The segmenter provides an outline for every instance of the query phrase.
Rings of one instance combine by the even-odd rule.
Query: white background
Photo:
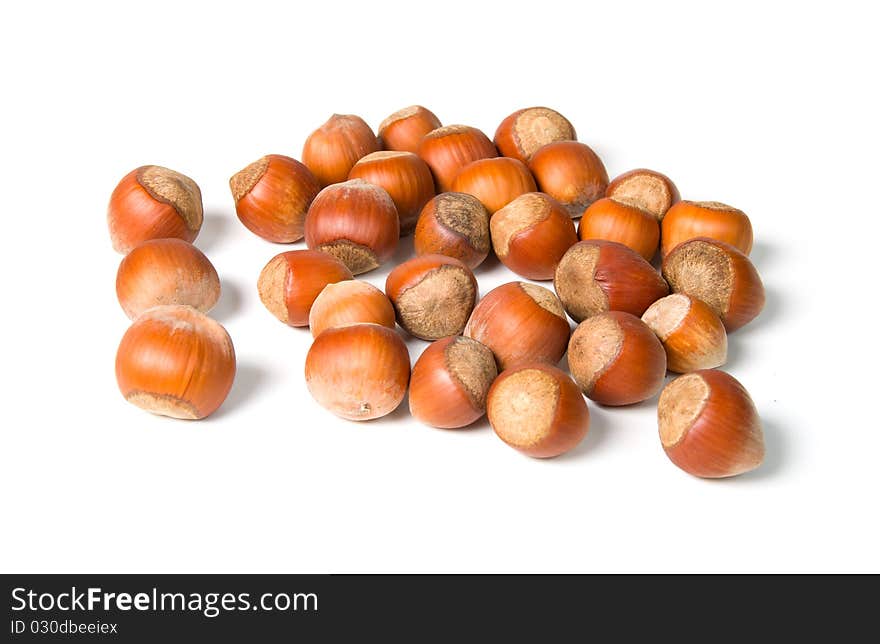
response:
[[[568,2],[186,3],[7,3],[0,24],[2,163],[2,414],[0,568],[4,571],[326,572],[331,571],[880,571],[878,516],[877,325],[878,154],[877,39],[868,3],[580,3]],[[732,336],[729,369],[751,391],[765,423],[767,458],[762,469],[738,479],[712,482],[690,478],[668,462],[658,442],[654,400],[626,410],[591,407],[591,433],[575,452],[553,461],[533,461],[502,445],[485,422],[468,431],[440,431],[414,423],[403,408],[383,421],[359,424],[338,420],[311,401],[301,373],[311,335],[279,324],[260,304],[254,285],[262,265],[283,248],[255,238],[237,222],[227,184],[228,176],[267,152],[299,156],[304,138],[333,112],[361,114],[374,128],[388,113],[412,103],[424,103],[446,123],[470,123],[490,134],[513,109],[542,103],[562,111],[603,158],[612,176],[639,165],[669,173],[686,198],[721,200],[746,210],[756,230],[754,260],[766,283],[769,304],[760,319]],[[116,182],[131,169],[152,162],[193,176],[203,190],[207,220],[197,243],[217,265],[225,292],[214,315],[230,330],[240,368],[233,392],[216,416],[196,423],[153,417],[125,403],[116,388],[113,357],[128,322],[115,300],[114,283],[119,256],[112,251],[105,223],[106,202]],[[483,292],[513,277],[494,262],[476,273]],[[387,267],[364,277],[382,287]],[[424,343],[409,341],[414,358]]]

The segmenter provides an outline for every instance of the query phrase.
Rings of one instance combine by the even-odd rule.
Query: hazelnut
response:
[[[433,340],[461,333],[473,309],[478,291],[477,282],[469,268],[457,259],[441,255],[421,255],[404,262],[393,269],[387,277],[385,291],[394,306],[399,324],[410,334],[425,340]]]
[[[662,345],[651,329],[637,317],[623,311],[609,311],[589,318],[580,323],[573,333],[568,346],[568,361],[572,375],[587,397],[603,405],[619,406],[633,404],[650,398],[662,388],[666,372],[666,355]]]
[[[605,196],[621,202],[627,203],[648,211],[658,220],[662,220],[671,206],[680,200],[679,191],[673,182],[666,176],[656,171],[645,169],[635,169],[620,175],[613,180],[606,189]]]
[[[357,421],[371,420],[389,414],[399,406],[405,396],[410,373],[409,355],[405,344],[397,332],[384,326],[373,324],[356,324],[324,330],[314,341],[306,356],[305,375],[308,390],[319,404],[340,417]]]
[[[487,393],[498,372],[492,351],[475,340],[461,336],[453,336],[438,340],[427,347],[413,367],[410,384],[409,401],[411,414],[419,421],[432,426],[449,429],[465,427],[476,421],[485,414]]]
[[[278,155],[268,155],[249,165],[230,179],[230,187],[235,203],[236,212],[240,220],[251,232],[268,241],[279,243],[291,243],[302,239],[305,219],[308,209],[321,187],[318,181],[305,165],[289,157]]]
[[[296,250],[280,253],[268,262],[259,276],[258,285],[259,296],[266,308],[277,318],[284,323],[295,327],[308,325],[311,308],[316,298],[328,284],[354,279],[351,271],[340,261],[333,256],[319,251],[305,250]]]
[[[452,191],[470,194],[478,198],[486,208],[490,215],[508,204],[518,196],[538,190],[529,169],[521,161],[504,157],[495,158],[480,159],[465,166],[459,171],[452,183]]]
[[[559,262],[555,271],[554,282],[555,289],[567,312],[577,322],[607,310],[621,310],[640,317],[653,302],[669,294],[669,287],[657,271],[636,252],[620,243],[600,240],[586,240],[571,246]]]
[[[502,121],[495,134],[494,143],[502,155],[527,163],[533,154],[542,147],[548,144],[560,141],[573,141],[577,139],[575,130],[571,123],[559,113],[547,107],[532,107],[516,111]]]
[[[559,299],[549,290],[540,286],[523,282],[511,282],[493,289],[476,305],[464,331],[464,335],[480,342],[492,350],[501,369],[506,369],[519,364],[535,362],[557,363],[564,355],[570,332],[570,327]]]
[[[676,293],[660,299],[653,303],[645,312],[642,319],[658,337],[663,345],[667,355],[667,366],[668,370],[680,373],[721,366],[725,363],[727,355],[727,335],[721,320],[704,302],[682,293]]]
[[[700,370],[677,378],[668,384],[661,393],[658,406],[658,423],[661,442],[667,455],[674,464],[691,475],[707,478],[718,478],[738,475],[755,469],[762,463],[765,451],[761,422],[754,404],[745,388],[732,376],[718,370]]]
[[[128,317],[134,319],[146,310],[155,306],[176,304],[192,306],[202,312],[210,311],[219,299],[221,288],[219,278],[213,265],[201,251],[186,241],[174,238],[146,241],[135,247],[119,264],[116,281],[116,291],[119,302]]]
[[[490,248],[489,215],[484,206],[474,196],[461,193],[448,192],[439,194],[426,204],[421,213],[414,234],[414,248],[417,255],[432,254],[443,254],[458,259],[473,270],[487,258]]]
[[[108,225],[114,250],[124,254],[142,242],[153,239],[178,238],[188,242],[194,241],[203,223],[203,207],[200,189],[193,179],[162,166],[148,165],[135,169],[122,179],[112,193],[108,209]]]
[[[183,419],[201,419],[213,413],[224,401],[232,386],[236,369],[235,353],[230,336],[220,324],[190,306],[166,305],[150,309],[137,318],[122,338],[116,357],[116,376],[120,391],[127,401],[152,413]]]
[[[489,391],[487,405],[488,419],[496,434],[508,445],[529,456],[540,458],[556,457],[578,446],[589,430],[589,412],[585,401],[578,388],[566,374],[557,368],[545,364],[533,363],[506,370],[496,379]]]
[[[586,208],[594,201],[603,196],[608,184],[608,175],[603,163],[593,150],[584,144],[571,141],[560,141],[543,146],[534,153],[528,164],[540,191],[558,200],[568,211],[572,218],[580,217]]]
[[[452,183],[459,170],[470,163],[479,159],[497,157],[497,151],[492,143],[483,132],[475,128],[463,125],[451,125],[436,129],[425,135],[419,144],[417,153],[429,166],[434,176],[437,192],[447,192],[452,190]]]
[[[414,105],[395,112],[384,120],[379,126],[379,137],[382,147],[387,150],[403,151],[415,153],[422,138],[431,131],[441,127],[441,121],[429,110],[421,106]]]
[[[343,281],[327,284],[314,300],[309,313],[309,326],[313,337],[317,337],[323,330],[359,323],[373,323],[395,329],[395,314],[392,304],[383,292],[369,283],[357,280],[350,279]]]
[[[602,198],[590,205],[583,214],[578,229],[578,235],[581,240],[598,239],[622,243],[636,252],[646,260],[651,261],[657,251],[660,237],[660,228],[656,219],[651,213],[638,207],[608,198]]]
[[[326,252],[338,258],[356,275],[373,270],[391,258],[399,242],[399,221],[397,211],[392,199],[384,189],[359,179],[355,179],[323,189],[314,200],[307,216],[305,227],[305,240],[309,248]]]
[[[434,195],[434,181],[430,170],[421,158],[411,152],[381,151],[369,154],[356,163],[349,175],[349,179],[361,179],[385,189],[394,202],[399,218],[401,234],[411,232],[415,226],[421,210]]]
[[[567,212],[558,202],[544,194],[535,192],[522,195],[497,212],[490,220],[492,244],[499,259],[514,272],[529,279],[548,280],[553,278],[556,266],[563,255],[578,240],[574,224]]]
[[[673,292],[685,293],[705,302],[721,319],[727,331],[731,332],[743,326],[755,318],[763,308],[765,300],[764,288],[758,272],[748,258],[735,248],[723,242],[705,238],[697,238],[678,245],[663,260],[663,274]]]
[[[662,222],[662,255],[666,255],[681,242],[700,237],[705,237],[728,243],[747,256],[751,252],[753,241],[752,227],[748,217],[743,211],[719,202],[703,202],[681,201],[670,208]]]
[[[356,162],[361,158],[380,149],[377,137],[366,123],[359,116],[334,114],[320,127],[309,135],[304,145],[302,156],[303,162],[319,181],[322,187],[345,181]]]

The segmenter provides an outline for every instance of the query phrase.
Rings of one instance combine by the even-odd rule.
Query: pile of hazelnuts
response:
[[[503,119],[492,141],[476,127],[445,126],[426,108],[415,105],[388,116],[376,133],[358,116],[334,115],[306,139],[301,162],[282,155],[266,155],[231,177],[230,186],[238,218],[251,232],[273,243],[294,243],[304,238],[307,249],[283,252],[268,261],[257,282],[264,306],[285,325],[310,327],[314,339],[305,362],[306,386],[319,404],[345,419],[364,421],[388,415],[409,395],[409,410],[418,421],[440,428],[463,428],[485,415],[502,441],[532,457],[553,457],[573,449],[587,434],[590,416],[584,396],[604,406],[630,405],[659,395],[658,414],[660,441],[669,458],[683,470],[701,477],[727,477],[755,469],[764,459],[761,423],[749,394],[736,379],[717,369],[727,358],[727,334],[755,319],[764,305],[764,287],[749,257],[753,238],[750,220],[742,211],[718,202],[681,201],[677,187],[664,174],[639,168],[610,181],[600,157],[577,139],[573,125],[557,111],[542,107],[522,109]],[[115,373],[126,400],[151,412],[179,418],[202,419],[223,404],[235,377],[235,353],[226,329],[206,315],[220,296],[220,281],[210,261],[192,245],[203,219],[201,194],[194,180],[161,166],[142,166],[124,177],[112,194],[108,217],[114,249],[125,254],[116,279],[119,302],[134,321],[119,345]],[[507,268],[528,280],[553,280],[554,291],[531,282],[510,281],[480,298],[474,271],[492,251]],[[354,277],[377,268],[393,258],[401,235],[414,234],[415,256],[392,268],[383,291]],[[409,352],[397,327],[430,343],[411,368]],[[567,351],[570,375],[556,367]],[[667,370],[682,374],[664,386]],[[662,271],[651,265],[659,251]]]

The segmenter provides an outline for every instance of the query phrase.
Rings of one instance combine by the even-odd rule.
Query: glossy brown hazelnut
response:
[[[320,190],[319,182],[305,165],[289,157],[281,155],[267,155],[232,176],[229,183],[235,204],[236,212],[240,220],[251,232],[268,241],[279,243],[291,243],[302,239],[306,214],[311,203]]]
[[[490,215],[508,204],[520,195],[537,191],[536,184],[528,168],[521,161],[504,157],[480,159],[465,166],[459,171],[452,183],[452,191],[470,194],[478,198],[486,208]]]
[[[313,337],[317,337],[323,330],[360,323],[373,323],[395,329],[395,314],[392,304],[384,293],[374,286],[366,282],[352,279],[329,284],[316,296],[309,313],[309,326]]]
[[[349,179],[362,179],[384,189],[392,199],[398,212],[401,234],[412,232],[423,207],[435,195],[433,177],[429,168],[420,157],[410,152],[382,151],[369,154],[358,161],[349,173]]]
[[[506,369],[523,363],[540,362],[556,364],[564,355],[570,332],[569,324],[559,299],[549,290],[540,286],[523,282],[510,282],[492,290],[477,304],[464,330],[464,335],[472,338],[489,347],[493,352],[500,369]]]
[[[220,324],[190,306],[166,305],[150,309],[137,318],[122,338],[116,357],[116,377],[120,391],[127,401],[152,413],[182,419],[201,419],[213,413],[225,400],[233,384],[236,368],[234,348],[228,333]]]
[[[522,195],[497,212],[490,220],[492,244],[498,258],[511,270],[524,277],[536,280],[548,280],[553,278],[556,266],[563,255],[578,240],[574,224],[567,212],[558,202],[544,194],[535,192]]]
[[[387,277],[385,291],[394,306],[399,324],[410,334],[425,340],[436,340],[444,337],[461,334],[473,309],[478,291],[477,282],[470,269],[457,259],[441,255],[421,255],[404,262],[393,269]]]
[[[494,145],[483,132],[475,128],[463,125],[451,125],[436,129],[425,135],[419,144],[417,153],[429,166],[434,176],[437,192],[447,192],[452,190],[452,182],[461,168],[478,159],[491,158],[498,156]]]
[[[307,250],[296,250],[278,254],[266,264],[259,277],[258,290],[261,301],[274,316],[284,323],[295,327],[308,325],[311,307],[319,294],[328,284],[354,279],[351,271],[340,261],[331,255],[319,251]]]
[[[603,405],[619,406],[637,403],[652,397],[662,388],[666,372],[666,355],[662,345],[651,329],[637,317],[621,311],[609,311],[589,318],[580,323],[572,334],[568,347],[568,361],[572,375],[587,397]]]
[[[537,150],[548,144],[560,141],[574,141],[577,137],[574,127],[563,115],[549,108],[543,107],[532,107],[519,110],[510,115],[502,121],[495,133],[494,142],[500,153],[506,157],[514,158],[526,164]]]
[[[669,294],[669,287],[657,271],[635,251],[619,243],[599,240],[588,240],[576,243],[565,253],[557,266],[554,278],[555,290],[569,315],[577,322],[608,310],[621,310],[640,317],[653,302]]]
[[[125,176],[114,189],[110,199],[107,218],[113,249],[121,253],[127,253],[141,242],[153,239],[178,238],[188,242],[194,241],[203,223],[203,207],[200,189],[194,181],[185,175],[160,166],[149,165],[137,168]]]
[[[622,174],[610,182],[604,196],[633,205],[648,211],[658,220],[662,220],[669,208],[680,200],[680,195],[676,186],[667,176],[655,171],[646,169],[635,169]]]
[[[409,398],[410,413],[420,422],[436,427],[451,429],[464,427],[473,423],[485,414],[487,393],[498,372],[492,351],[475,340],[461,336],[453,336],[438,340],[427,347],[413,366],[410,383]]]
[[[735,248],[723,242],[705,238],[697,238],[676,246],[663,260],[663,274],[673,292],[685,293],[705,302],[721,319],[728,333],[738,329],[757,317],[765,304],[765,291],[758,272],[748,258]]]
[[[461,193],[447,192],[438,195],[426,204],[421,213],[414,234],[414,246],[416,254],[443,254],[458,259],[473,270],[487,258],[490,248],[489,214],[481,203],[474,196]]]
[[[603,196],[608,184],[608,175],[603,163],[593,150],[584,144],[571,141],[562,141],[548,144],[537,150],[530,159],[529,166],[540,191],[549,195],[561,203],[568,211],[572,218],[580,217],[589,204]]]
[[[568,375],[555,367],[539,363],[532,363],[506,370],[496,379],[489,391],[487,403],[487,413],[489,421],[497,436],[510,446],[527,455],[540,458],[554,457],[571,450],[579,444],[588,432],[590,419],[587,405],[578,388]]]
[[[675,465],[691,475],[707,478],[717,478],[734,476],[756,469],[764,460],[765,448],[761,422],[754,404],[746,389],[732,376],[718,370],[700,370],[677,378],[668,384],[661,393],[658,408],[658,420],[660,439],[666,454]]]
[[[753,242],[752,226],[748,217],[743,211],[719,202],[703,202],[681,201],[670,208],[662,222],[662,252],[664,256],[682,242],[699,237],[706,237],[730,244],[746,255],[750,253]]]
[[[329,186],[320,192],[310,207],[305,226],[305,241],[309,248],[326,252],[338,258],[356,275],[372,270],[391,258],[399,242],[399,218],[393,201],[384,189],[359,179],[354,179],[340,184]]]
[[[404,151],[415,153],[422,138],[431,131],[441,127],[441,122],[431,111],[416,104],[393,113],[379,124],[379,137],[382,148],[386,150]]]
[[[325,330],[315,339],[306,356],[305,375],[307,386],[311,394],[320,405],[342,418],[358,421],[370,420],[387,415],[399,406],[406,393],[410,372],[409,354],[405,344],[397,332],[384,326],[373,324],[355,324]]]
[[[201,251],[186,241],[172,238],[145,241],[134,248],[121,262],[117,271],[116,290],[119,302],[128,317],[134,319],[146,310],[155,306],[176,304],[192,306],[202,312],[210,311],[219,299],[221,288],[219,278],[213,265]]]
[[[642,320],[653,330],[663,345],[667,355],[667,370],[682,373],[721,366],[727,361],[727,334],[719,317],[702,301],[682,293],[675,293],[654,302],[642,316]]]
[[[355,163],[361,158],[380,149],[378,139],[367,123],[357,116],[334,114],[320,127],[309,135],[303,147],[302,160],[318,180],[322,187],[345,181]]]
[[[584,212],[578,228],[578,235],[581,240],[596,239],[618,242],[630,248],[649,261],[653,258],[657,251],[660,237],[660,227],[655,217],[649,212],[638,207],[608,198],[602,198],[592,203]]]

